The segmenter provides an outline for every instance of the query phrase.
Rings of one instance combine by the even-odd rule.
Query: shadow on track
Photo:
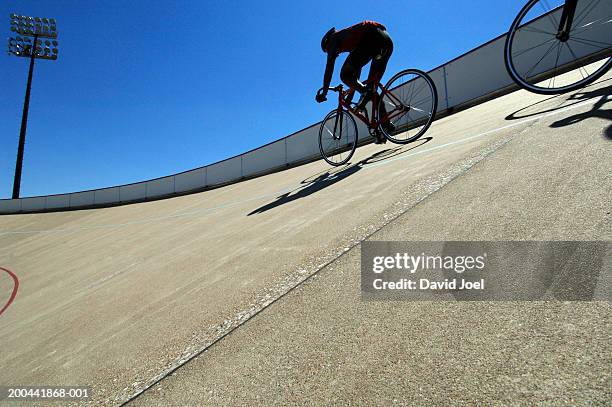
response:
[[[591,87],[604,82],[612,80],[610,79],[591,85],[580,92],[572,94],[566,101],[574,101],[573,103],[565,104],[556,107],[543,110],[539,110],[535,111],[540,104],[547,102],[560,97],[559,95],[554,96],[540,101],[524,107],[516,111],[505,117],[505,120],[512,120],[523,119],[560,110],[592,98],[609,95],[612,91],[612,85],[602,88],[590,91],[586,91]]]
[[[262,213],[298,199],[307,197],[314,193],[318,192],[341,181],[363,169],[367,165],[387,159],[398,156],[423,145],[432,140],[431,137],[415,140],[416,145],[409,148],[402,146],[391,148],[377,152],[369,157],[354,164],[347,164],[341,167],[330,169],[307,178],[301,182],[301,186],[292,191],[283,194],[277,197],[275,201],[271,202],[252,211],[247,216]]]
[[[418,144],[409,148],[405,148],[404,146],[399,146],[381,151],[362,161],[363,164],[371,164],[389,159],[395,157],[399,156],[416,148],[420,147],[434,139],[431,137],[425,137],[417,140],[412,143],[418,143]]]
[[[612,109],[601,109],[605,104],[609,102],[608,98],[608,94],[602,96],[593,106],[593,108],[589,111],[564,118],[555,122],[550,125],[551,128],[559,128],[575,124],[589,118],[595,117],[604,119],[612,122]],[[609,128],[606,131],[607,134],[609,132]]]

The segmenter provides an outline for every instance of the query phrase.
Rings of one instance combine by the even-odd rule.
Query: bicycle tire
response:
[[[431,125],[437,112],[438,100],[437,89],[434,82],[426,72],[416,69],[407,69],[397,73],[389,80],[385,86],[386,90],[394,95],[396,98],[401,99],[395,92],[401,87],[420,78],[428,85],[429,91],[427,95],[422,100],[428,100],[430,97],[429,106],[427,113],[428,117],[424,119],[422,126],[413,127],[415,128],[421,127],[415,134],[404,139],[399,139],[385,130],[383,123],[379,123],[378,130],[390,141],[396,144],[407,144],[416,140],[423,136]],[[395,134],[407,134],[411,129],[411,123],[407,122],[400,125],[406,129]],[[385,96],[380,96],[378,105],[379,118],[381,114],[383,103],[389,103],[385,101]],[[399,79],[408,75],[414,75],[415,78],[403,84],[399,84]],[[410,108],[406,113],[409,115]],[[411,96],[415,96],[413,92]],[[417,107],[417,104],[412,105]]]
[[[506,69],[508,73],[515,83],[524,89],[537,94],[550,95],[562,94],[580,89],[592,83],[601,77],[612,68],[612,51],[611,54],[601,67],[591,74],[585,70],[589,76],[566,86],[554,87],[554,79],[553,82],[553,87],[547,88],[527,82],[529,78],[522,78],[516,67],[512,55],[512,50],[518,29],[523,27],[521,23],[530,10],[542,0],[529,0],[516,16],[508,32],[504,48],[504,61]],[[564,74],[569,71],[561,70],[559,74]],[[557,71],[558,66],[555,66],[553,76]],[[605,49],[602,49],[604,56],[601,60],[605,59]],[[579,61],[572,61],[577,65]],[[534,83],[540,80],[535,78]],[[549,13],[555,12],[553,8]],[[555,46],[553,42],[551,49]],[[558,43],[563,43],[559,39]],[[579,65],[577,69],[582,69]],[[609,38],[612,38],[611,32]],[[559,57],[557,54],[557,61]]]
[[[354,119],[350,113],[344,109],[334,109],[326,115],[321,124],[319,131],[319,147],[322,158],[329,164],[333,166],[340,166],[346,164],[352,157],[357,147],[358,131],[356,123]],[[327,122],[337,116],[339,111],[341,112],[341,122],[340,137],[342,137],[344,130],[346,130],[344,145],[338,140],[334,147],[329,143],[324,143],[324,135],[331,134],[333,139],[336,132],[332,129],[336,126],[326,127]],[[342,157],[337,161],[332,159],[332,155],[340,154],[347,153],[346,157]]]

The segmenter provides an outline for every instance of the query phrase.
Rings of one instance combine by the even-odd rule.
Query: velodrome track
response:
[[[146,405],[263,405],[302,404],[412,405],[447,404],[450,399],[467,404],[500,403],[606,404],[610,399],[612,355],[610,302],[554,303],[361,302],[359,287],[359,242],[365,240],[612,240],[612,111],[609,105],[612,75],[608,75],[582,92],[550,98],[519,91],[436,121],[423,140],[405,146],[371,145],[359,148],[350,166],[334,170],[321,161],[218,189],[172,199],[103,209],[0,217],[0,266],[14,272],[20,284],[13,302],[0,317],[0,383],[8,385],[92,385],[95,403]],[[0,308],[11,294],[14,284],[7,273],[0,275]]]

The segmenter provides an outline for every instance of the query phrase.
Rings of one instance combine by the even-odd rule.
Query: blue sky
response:
[[[385,23],[396,45],[384,79],[403,68],[414,67],[429,70],[505,32],[523,2],[395,0],[309,1],[299,2],[277,1],[94,1],[22,1],[4,0],[0,5],[0,31],[10,37],[9,13],[55,18],[58,23],[60,52],[58,61],[37,61],[34,74],[21,193],[22,197],[77,191],[145,180],[202,166],[252,149],[301,129],[321,119],[333,107],[331,102],[318,105],[314,100],[315,91],[321,86],[325,57],[319,46],[321,36],[332,26],[341,28],[368,18]],[[11,195],[20,123],[29,61],[4,54],[0,55],[0,199]],[[338,59],[333,83],[337,82],[343,55]]]

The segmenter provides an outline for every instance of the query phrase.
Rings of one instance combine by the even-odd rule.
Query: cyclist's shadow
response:
[[[612,86],[607,86],[602,88],[592,89],[593,84],[591,86],[571,95],[565,99],[560,99],[560,95],[556,95],[552,97],[542,100],[524,107],[506,116],[505,120],[512,120],[523,119],[561,110],[580,103],[584,101],[598,97],[603,97],[600,101],[601,105],[597,106],[597,103],[595,110],[599,109],[606,101],[605,99],[609,96],[612,91]],[[551,101],[555,99],[564,102],[557,106],[550,108],[536,109],[540,105]],[[608,80],[596,83],[595,85],[609,81]],[[570,102],[566,104],[565,102]]]
[[[377,152],[369,157],[353,164],[346,164],[346,167],[338,171],[327,170],[323,173],[319,174],[313,179],[303,181],[301,186],[292,191],[283,194],[277,197],[275,201],[271,202],[252,211],[247,216],[262,213],[298,199],[304,198],[314,193],[318,192],[339,182],[353,175],[363,169],[365,165],[389,158],[419,147],[433,139],[428,137],[417,141],[421,141],[415,146],[405,150],[400,147],[391,148]]]
[[[305,186],[283,194],[277,197],[276,200],[254,210],[247,215],[249,216],[265,212],[272,209],[285,204],[308,196],[332,185],[360,171],[363,167],[361,162],[354,164],[349,164],[347,167],[340,171],[332,174],[328,171],[320,175]]]
[[[592,117],[605,119],[605,120],[612,121],[612,109],[603,109],[603,106],[610,101],[608,94],[601,96],[599,100],[594,104],[592,109],[586,112],[567,117],[563,119],[559,120],[555,122],[550,125],[551,128],[558,128],[567,126],[575,124],[584,120]]]

